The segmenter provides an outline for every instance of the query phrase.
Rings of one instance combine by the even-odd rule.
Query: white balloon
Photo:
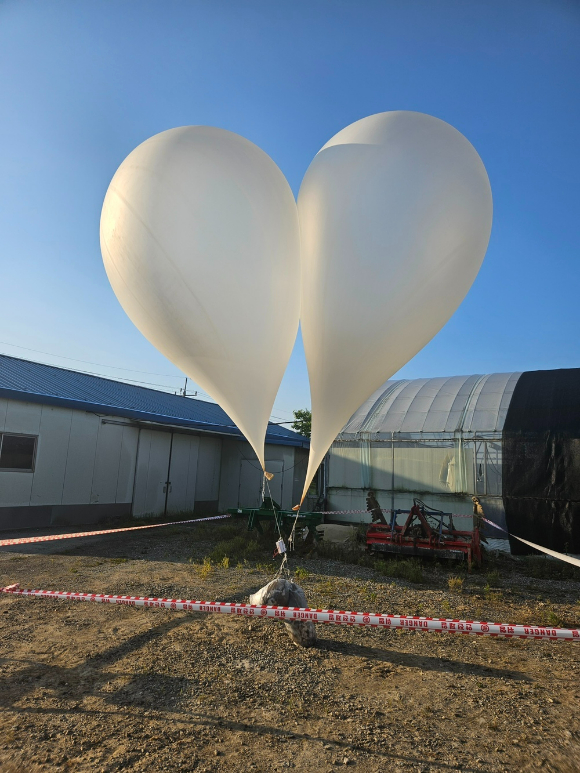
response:
[[[120,165],[107,191],[101,217],[101,247],[107,275],[120,303],[137,328],[161,352],[219,403],[247,438],[264,467],[264,439],[271,410],[297,334],[299,314],[299,229],[295,199],[283,174],[269,156],[251,142],[234,133],[213,127],[187,126],[163,132],[140,144]]]
[[[476,277],[488,245],[492,218],[492,196],[485,167],[474,148],[460,132],[438,118],[415,112],[397,111],[376,114],[355,122],[335,135],[317,154],[306,173],[299,192],[298,207],[301,232],[302,290],[301,326],[310,381],[312,404],[312,438],[303,499],[314,473],[339,431],[366,398],[406,363],[441,329],[458,307]]]

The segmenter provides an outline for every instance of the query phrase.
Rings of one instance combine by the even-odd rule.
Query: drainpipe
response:
[[[391,490],[391,508],[393,512],[395,509],[395,458],[394,435],[394,431],[391,432],[392,452],[392,467]]]
[[[167,515],[168,503],[168,498],[171,484],[170,477],[171,464],[174,433],[172,431],[170,438],[170,445],[169,454],[167,475],[167,479],[165,483],[165,495],[164,512],[164,516]]]

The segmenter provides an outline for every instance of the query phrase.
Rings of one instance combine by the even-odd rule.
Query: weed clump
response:
[[[498,569],[490,571],[486,574],[487,584],[488,586],[497,588],[501,586],[501,580],[500,575]]]
[[[214,569],[211,561],[209,557],[206,557],[198,571],[201,579],[205,579],[209,577],[213,574]]]
[[[450,591],[459,593],[463,593],[464,582],[464,578],[454,575],[450,575],[448,579],[448,586]]]
[[[492,589],[489,583],[483,588],[483,593],[486,600],[492,603],[500,603],[503,599],[503,595],[502,591]]]
[[[301,567],[297,567],[294,573],[296,580],[301,581],[305,580],[309,577],[309,573],[306,569]]]
[[[540,612],[538,622],[541,625],[551,627],[566,627],[566,622],[554,609],[550,604],[548,607]]]
[[[419,561],[414,559],[402,559],[404,560],[377,561],[374,566],[375,570],[381,574],[388,577],[403,579],[415,583],[423,583],[423,574],[422,567]]]
[[[209,560],[218,564],[222,562],[225,558],[238,563],[262,557],[263,550],[257,541],[240,535],[238,535],[227,540],[223,540],[217,543],[208,556]]]

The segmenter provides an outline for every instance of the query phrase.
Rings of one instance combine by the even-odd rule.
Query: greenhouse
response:
[[[580,369],[503,373],[393,381],[388,381],[358,409],[335,440],[327,458],[324,481],[328,510],[352,512],[333,516],[337,520],[370,521],[366,508],[366,492],[373,490],[382,508],[409,510],[414,498],[422,499],[428,506],[461,515],[473,514],[472,496],[479,497],[487,518],[518,535],[559,550],[580,552]],[[499,530],[489,528],[489,537],[506,537]]]

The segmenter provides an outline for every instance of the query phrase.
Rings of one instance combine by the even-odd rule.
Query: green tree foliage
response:
[[[310,438],[311,434],[311,411],[308,409],[298,409],[293,411],[294,419],[295,419],[291,426],[295,431],[304,436]]]

